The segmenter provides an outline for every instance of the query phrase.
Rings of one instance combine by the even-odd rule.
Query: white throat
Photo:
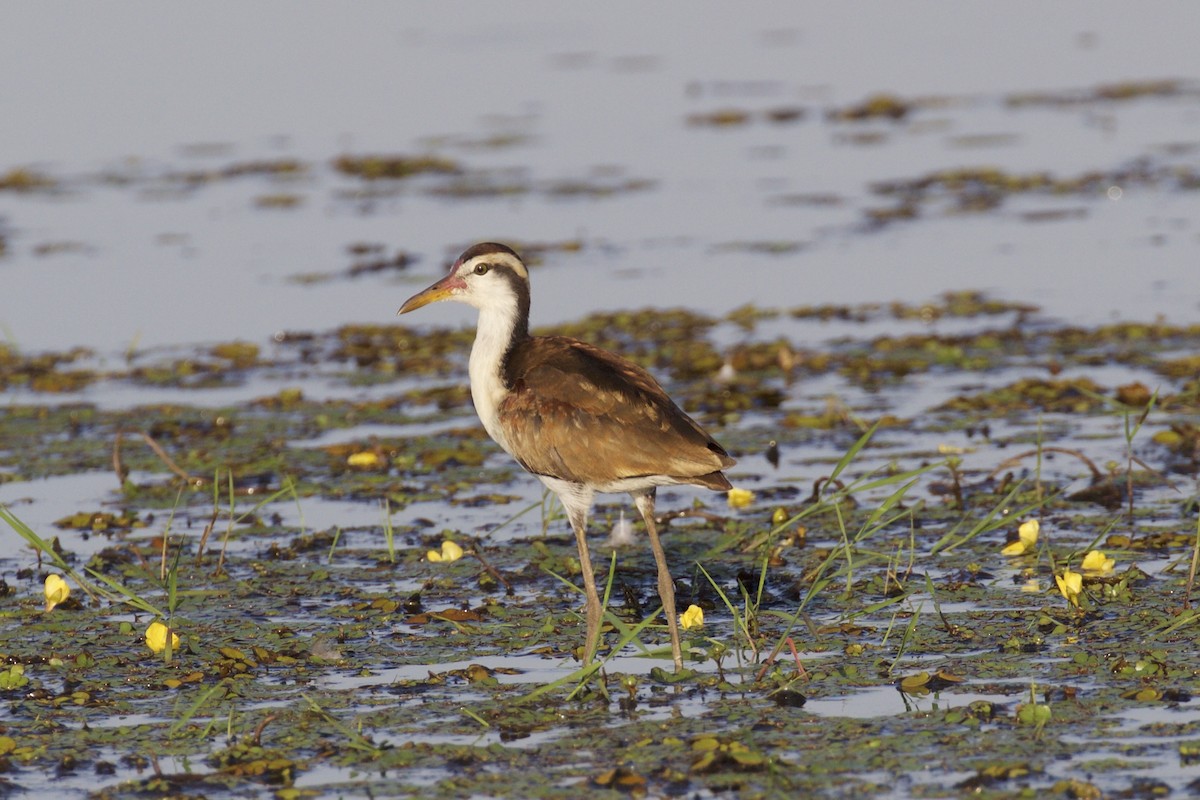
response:
[[[502,373],[502,360],[510,344],[517,321],[517,310],[514,303],[505,307],[490,305],[480,309],[477,332],[469,360],[469,378],[473,402],[478,415],[489,436],[511,455],[511,451],[506,441],[499,423],[499,405],[508,393],[504,385]]]

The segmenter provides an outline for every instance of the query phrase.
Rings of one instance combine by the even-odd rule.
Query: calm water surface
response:
[[[596,309],[684,305],[719,314],[749,302],[766,306],[929,299],[946,290],[969,288],[1041,304],[1051,316],[1090,325],[1116,318],[1195,320],[1198,194],[1161,186],[1103,186],[1084,196],[1014,198],[989,213],[965,215],[931,207],[917,221],[864,232],[864,210],[885,205],[871,184],[951,168],[979,166],[1071,177],[1094,171],[1108,176],[1144,159],[1163,166],[1194,162],[1200,136],[1192,12],[1181,5],[1007,3],[1002,10],[942,3],[856,8],[835,4],[749,5],[732,15],[720,4],[609,7],[605,14],[543,2],[513,7],[283,4],[176,6],[134,3],[95,9],[50,2],[11,8],[0,36],[0,172],[24,167],[51,175],[61,191],[0,194],[4,336],[27,352],[89,344],[102,353],[239,338],[265,343],[277,330],[323,330],[347,322],[389,322],[399,302],[475,239],[584,243],[579,254],[553,254],[535,276],[535,324],[574,319]],[[521,195],[456,201],[432,195],[419,179],[371,201],[329,166],[339,154],[433,154],[456,160],[474,174],[525,185]],[[1101,85],[1179,79],[1185,92],[1128,101],[1009,106],[1006,97],[1035,92],[1088,94]],[[296,276],[342,271],[351,263],[346,246],[364,241],[420,259],[408,272],[301,284]],[[165,175],[291,157],[311,165],[305,177],[287,182],[250,176],[185,188]],[[922,105],[900,122],[832,123],[825,112],[886,92]],[[564,180],[616,185],[628,180],[650,182],[645,190],[566,200],[545,190]],[[721,128],[689,124],[689,117],[722,110],[746,111],[749,123]],[[256,200],[280,192],[299,196],[296,209],[262,209]],[[465,309],[444,309],[416,324],[470,322]],[[763,114],[774,109],[800,110],[800,120],[771,124]],[[782,245],[784,254],[767,255],[749,246]],[[1039,211],[1062,215],[1030,223]]]

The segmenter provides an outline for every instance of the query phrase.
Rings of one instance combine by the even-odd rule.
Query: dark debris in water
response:
[[[345,155],[336,159],[333,163],[335,170],[348,176],[369,180],[392,179],[401,179],[428,173],[453,175],[462,172],[462,167],[457,162],[442,157],[430,155],[413,156],[395,155],[371,155],[357,156]]]
[[[903,120],[916,106],[915,102],[905,100],[893,95],[880,93],[871,96],[860,103],[829,111],[826,116],[831,120],[842,122],[852,122],[873,119],[896,120]]]
[[[1193,83],[1176,79],[1157,79],[1153,80],[1136,80],[1100,85],[1088,88],[1064,90],[1053,92],[1024,92],[1012,93],[1006,97],[1006,103],[1012,107],[1035,106],[1071,106],[1083,104],[1098,104],[1127,101],[1150,97],[1194,97],[1200,94],[1200,89]]]
[[[27,192],[52,190],[57,187],[57,182],[52,178],[39,171],[25,168],[13,168],[0,176],[0,191]]]
[[[939,171],[914,178],[876,182],[871,188],[873,193],[892,200],[894,204],[889,207],[870,209],[866,212],[869,221],[878,224],[916,218],[929,211],[944,213],[973,213],[995,210],[1010,199],[1019,195],[1059,199],[1066,197],[1089,199],[1108,197],[1119,198],[1123,192],[1141,188],[1153,188],[1178,191],[1192,191],[1200,187],[1200,172],[1194,166],[1143,158],[1121,167],[1104,170],[1093,170],[1069,176],[1059,176],[1050,172],[1014,173],[997,168],[983,167]],[[1033,222],[1045,219],[1037,214],[1049,213],[1060,219],[1065,212],[1056,209],[1025,217]],[[1066,216],[1087,212],[1071,208]]]
[[[81,390],[101,377],[96,371],[84,368],[63,369],[68,366],[92,357],[93,353],[86,348],[78,347],[65,352],[24,355],[7,343],[0,343],[0,389],[27,388],[37,392],[72,392]]]
[[[801,106],[777,106],[760,111],[753,111],[732,107],[728,107],[705,112],[691,113],[687,118],[687,125],[697,127],[710,127],[717,128],[742,126],[758,120],[771,124],[781,125],[795,123],[803,120],[808,112]]]
[[[857,102],[821,110],[800,105],[779,105],[763,108],[729,105],[705,111],[693,112],[686,116],[688,126],[700,128],[739,128],[756,123],[779,124],[795,123],[813,117],[821,117],[833,124],[873,122],[900,123],[909,121],[919,112],[932,112],[957,105],[985,102],[982,98],[959,96],[924,96],[904,97],[890,92],[876,92]],[[1200,95],[1200,89],[1194,81],[1167,78],[1163,79],[1133,80],[1093,86],[1046,91],[1016,92],[994,98],[994,102],[1013,109],[1046,107],[1051,108],[1067,108],[1097,106],[1149,98],[1194,98]],[[978,137],[991,142],[1004,134],[983,134]]]
[[[244,177],[298,178],[304,176],[310,169],[310,165],[295,159],[285,159],[242,162],[234,163],[219,169],[174,173],[168,176],[168,180],[194,186]]]

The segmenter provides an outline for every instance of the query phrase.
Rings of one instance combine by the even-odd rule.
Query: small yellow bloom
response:
[[[380,466],[382,462],[381,458],[375,451],[363,451],[350,454],[347,458],[347,465],[354,467],[362,467],[367,468]]]
[[[701,608],[693,604],[688,607],[686,611],[681,614],[679,618],[679,625],[685,630],[702,627],[704,622],[704,616]]]
[[[733,488],[728,491],[727,497],[729,506],[736,509],[747,507],[753,503],[754,499],[754,494],[749,490],[737,488]]]
[[[66,601],[70,594],[70,587],[60,575],[54,574],[49,574],[45,580],[44,589],[45,601],[46,599],[45,611],[48,613],[56,606]]]
[[[145,630],[145,641],[148,647],[155,653],[161,653],[166,647],[168,633],[170,633],[172,651],[178,650],[181,642],[179,635],[172,631],[162,621],[155,621]]]
[[[457,560],[463,556],[464,552],[462,548],[454,542],[449,540],[443,540],[440,551],[432,550],[427,551],[427,559],[431,562],[451,562]]]
[[[1083,570],[1103,574],[1109,573],[1114,569],[1115,563],[1115,559],[1108,557],[1101,551],[1094,550],[1087,553],[1082,562],[1081,566]]]
[[[1002,549],[1002,555],[1011,556],[1022,555],[1033,551],[1036,545],[1041,524],[1036,520],[1029,520],[1019,526],[1017,540],[1009,544]]]
[[[1059,589],[1063,596],[1072,605],[1078,607],[1079,603],[1078,598],[1082,590],[1082,574],[1071,571],[1069,568],[1064,571],[1062,575],[1056,575],[1055,579]]]

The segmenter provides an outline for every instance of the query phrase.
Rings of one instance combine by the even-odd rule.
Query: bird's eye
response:
[[[491,266],[486,263],[478,263],[474,268],[474,273],[477,275],[484,275],[490,270]]]

